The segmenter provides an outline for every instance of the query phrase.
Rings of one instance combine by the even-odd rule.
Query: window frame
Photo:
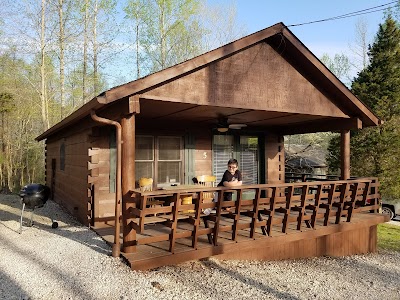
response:
[[[153,164],[152,168],[152,176],[155,187],[161,188],[165,186],[169,186],[174,183],[162,182],[160,184],[159,171],[158,173],[159,162],[179,162],[179,179],[174,184],[184,184],[184,169],[185,165],[184,156],[184,142],[182,136],[170,135],[137,135],[136,138],[146,137],[150,137],[152,140],[152,160],[140,160],[136,159],[136,150],[135,153],[135,171],[136,169],[136,164],[143,162],[150,162]],[[178,139],[179,143],[179,159],[167,160],[159,160],[160,154],[160,141],[163,138],[174,138]],[[139,177],[134,180],[139,181]]]

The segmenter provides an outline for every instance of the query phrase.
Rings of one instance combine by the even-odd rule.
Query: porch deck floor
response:
[[[133,269],[144,269],[153,268],[164,265],[175,264],[190,260],[199,259],[231,252],[244,251],[250,247],[260,246],[260,243],[267,246],[279,244],[284,244],[288,242],[314,238],[339,232],[345,230],[353,230],[350,228],[355,228],[376,225],[385,221],[383,216],[379,214],[361,213],[353,215],[352,221],[348,223],[343,217],[339,224],[334,224],[334,218],[330,219],[328,226],[324,226],[322,218],[316,221],[315,229],[308,228],[304,222],[300,231],[296,229],[297,223],[289,223],[285,234],[281,232],[282,225],[278,224],[271,227],[271,236],[263,235],[261,228],[257,228],[254,237],[250,239],[250,229],[246,229],[238,230],[236,241],[232,241],[232,231],[219,232],[218,239],[218,245],[214,246],[208,242],[207,235],[202,235],[198,237],[196,250],[192,246],[192,237],[176,239],[175,245],[173,254],[169,251],[170,241],[157,242],[150,244],[136,246],[136,252],[132,253],[127,253],[121,252],[121,256],[125,258],[129,265]],[[170,229],[160,224],[147,225],[145,234],[137,234],[138,241],[142,237],[164,234],[168,234]],[[105,227],[92,229],[108,243],[112,245],[114,241],[114,228],[111,224]],[[183,231],[188,230],[192,227],[188,223],[179,224],[179,229]],[[227,225],[232,225],[232,220],[225,220],[220,222],[220,228]],[[122,233],[119,239],[122,246]]]

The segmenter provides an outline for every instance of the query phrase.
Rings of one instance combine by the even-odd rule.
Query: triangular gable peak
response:
[[[254,110],[282,112],[344,118],[348,117],[342,111],[295,69],[267,43],[261,42],[232,55],[211,63],[196,71],[143,93],[142,97],[146,99],[165,99],[172,102],[235,108],[244,108]]]
[[[363,126],[377,126],[380,121],[373,112],[349,91],[347,87],[314,56],[293,34],[282,22],[272,26],[185,62],[140,79],[110,90],[105,93],[105,104],[121,98],[136,94],[142,94],[159,87],[178,79],[182,83],[180,79],[194,72],[201,74],[198,70],[203,69],[208,70],[211,75],[219,76],[213,73],[211,68],[217,67],[220,60],[229,61],[230,57],[237,55],[255,54],[250,51],[244,51],[258,45],[269,59],[273,58],[277,62],[282,62],[278,55],[287,62],[274,68],[273,62],[269,65],[270,69],[262,68],[265,64],[256,67],[253,71],[254,77],[265,75],[268,70],[274,69],[276,78],[275,91],[272,87],[267,91],[268,99],[278,104],[267,108],[271,111],[275,110],[280,111],[282,105],[289,104],[284,109],[299,112],[298,108],[306,109],[308,113],[324,105],[323,112],[319,108],[317,113],[325,115],[334,112],[329,116],[340,116],[341,112],[346,115],[348,119],[359,120]],[[210,102],[214,105],[225,105],[230,100],[228,96],[218,97],[217,93],[221,93],[221,86],[209,94],[210,98],[205,102]],[[249,101],[257,101],[258,97],[252,97],[245,100],[243,96],[233,97],[235,106],[240,99],[246,102],[239,102],[239,107],[247,105]],[[197,81],[195,85],[203,85],[210,90],[210,78],[204,81]],[[172,95],[169,100],[183,102],[192,100]],[[310,84],[298,81],[293,85],[294,79],[299,78],[300,73]],[[316,93],[307,99],[313,88]],[[289,77],[284,78],[285,72],[291,72]],[[229,93],[231,90],[225,88],[224,93]],[[266,106],[273,103],[263,103],[266,111]],[[253,92],[259,91],[260,86],[253,90]],[[268,82],[272,82],[273,78],[269,77]],[[333,102],[333,106],[326,102]],[[299,104],[293,103],[300,100]],[[190,85],[184,88],[190,89]],[[297,97],[291,97],[294,93]],[[300,99],[299,95],[305,96]],[[283,68],[281,73],[279,68]],[[233,74],[229,72],[225,75]],[[285,87],[289,88],[285,92]],[[359,123],[356,121],[351,124]],[[247,85],[247,89],[251,88]]]

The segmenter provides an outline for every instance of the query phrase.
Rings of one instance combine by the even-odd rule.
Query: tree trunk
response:
[[[41,96],[40,94],[41,102],[41,110],[43,126],[45,131],[50,127],[49,123],[48,112],[48,105],[46,87],[46,63],[45,58],[46,60],[45,37],[45,29],[46,21],[45,23],[46,4],[46,0],[42,0],[41,5],[41,34],[40,32],[41,58],[40,70],[41,76]]]
[[[82,81],[82,105],[86,103],[86,88],[87,68],[87,58],[88,38],[88,32],[89,12],[88,8],[89,2],[89,0],[85,0],[85,6],[84,11],[85,9],[84,20],[84,29],[83,36],[84,34],[83,51],[83,60]]]
[[[98,9],[98,0],[95,0],[95,3],[93,17],[93,91],[95,95],[97,95],[98,87],[97,83],[98,69],[97,61],[98,55],[97,31],[97,17],[99,12]]]
[[[62,120],[64,116],[63,107],[65,103],[65,75],[64,64],[65,64],[64,60],[65,40],[64,31],[63,8],[64,0],[59,0],[58,4],[59,24],[59,42],[60,68],[59,72],[60,80],[60,112],[61,118]]]

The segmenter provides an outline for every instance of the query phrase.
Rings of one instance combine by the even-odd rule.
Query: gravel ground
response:
[[[160,268],[146,272],[132,271],[120,260],[111,256],[111,249],[102,239],[86,227],[81,226],[55,203],[49,200],[43,208],[36,210],[33,227],[23,227],[22,235],[18,233],[21,207],[19,197],[0,195],[0,299],[58,299],[111,299],[250,299],[400,299],[400,252],[381,252],[373,254],[334,258],[327,257],[273,262],[241,261],[221,261],[213,258]],[[51,229],[51,214],[59,223],[59,229]]]

